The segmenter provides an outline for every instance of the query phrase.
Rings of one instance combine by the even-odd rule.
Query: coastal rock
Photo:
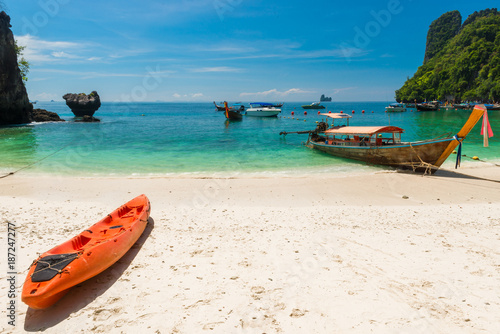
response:
[[[75,122],[90,122],[88,123],[96,122],[100,122],[100,119],[95,118],[92,116],[91,116],[86,115],[82,117],[75,120]]]
[[[28,95],[22,79],[18,65],[13,34],[10,28],[10,18],[3,10],[0,14],[0,125],[21,124],[31,122],[31,113],[33,109],[33,105],[29,101]]]
[[[320,98],[320,102],[331,102],[332,100],[332,98],[330,97],[326,97],[323,93]]]
[[[94,114],[96,110],[97,111],[101,105],[100,97],[96,91],[92,91],[88,96],[84,93],[76,94],[69,93],[64,95],[63,97],[66,101],[67,106],[69,107],[76,117],[90,116],[91,118]]]
[[[42,109],[34,109],[32,115],[32,121],[37,122],[64,122],[57,113],[52,112]]]

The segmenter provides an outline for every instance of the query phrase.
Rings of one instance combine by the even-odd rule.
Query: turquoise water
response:
[[[235,175],[233,173],[266,173],[349,172],[381,169],[360,163],[329,156],[302,146],[308,135],[289,135],[285,137],[278,135],[282,131],[297,131],[314,129],[317,121],[323,120],[315,110],[309,110],[306,117],[301,105],[309,103],[285,103],[281,116],[277,118],[262,118],[246,117],[241,121],[226,121],[223,114],[215,111],[212,103],[104,103],[94,116],[101,119],[101,123],[74,123],[73,115],[64,102],[38,103],[36,107],[56,112],[68,122],[35,124],[25,126],[0,128],[0,173],[10,172],[37,162],[21,173],[50,173],[60,175],[102,176],[113,175],[165,175],[182,173]],[[455,133],[462,127],[469,115],[467,111],[385,113],[385,108],[390,102],[353,102],[347,103],[333,102],[324,104],[328,111],[337,112],[341,110],[352,115],[351,125],[383,125],[390,124],[404,128],[403,141],[410,141],[434,138],[445,133]],[[474,128],[464,144],[463,153],[469,156],[477,156],[486,161],[498,161],[500,157],[500,111],[490,111],[489,116],[493,131],[498,134],[490,140],[490,148],[483,148],[479,124]]]

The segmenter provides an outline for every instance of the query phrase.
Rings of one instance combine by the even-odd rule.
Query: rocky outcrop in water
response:
[[[33,109],[33,105],[29,101],[28,95],[21,76],[17,61],[17,57],[15,49],[14,37],[10,28],[10,18],[3,10],[0,14],[0,125],[5,125],[29,123],[31,120],[31,114]]]
[[[66,101],[67,106],[69,107],[76,117],[91,116],[98,110],[101,105],[100,97],[96,91],[94,91],[87,95],[83,93],[77,94],[67,93],[63,97]]]
[[[82,117],[75,120],[75,122],[88,122],[86,123],[100,122],[100,119],[95,118],[92,116],[90,116],[86,115]]]
[[[35,122],[64,122],[64,120],[60,118],[58,114],[53,112],[48,111],[43,109],[34,109],[32,115],[32,121]]]

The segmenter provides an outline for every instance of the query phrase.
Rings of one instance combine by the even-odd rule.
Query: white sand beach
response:
[[[1,248],[5,259],[7,252],[7,221],[16,224],[17,307],[15,328],[8,324],[9,318],[2,316],[0,332],[94,333],[500,333],[500,167],[490,166],[481,168],[462,168],[458,172],[442,170],[432,176],[392,172],[380,172],[340,177],[333,175],[252,177],[241,175],[228,179],[185,176],[158,178],[90,178],[14,175],[0,180]],[[149,197],[152,209],[150,222],[141,238],[126,255],[106,271],[74,288],[54,306],[45,310],[33,310],[21,302],[20,293],[29,266],[37,255],[74,236],[132,198],[143,193]],[[0,294],[4,315],[8,299],[7,266],[2,259]]]

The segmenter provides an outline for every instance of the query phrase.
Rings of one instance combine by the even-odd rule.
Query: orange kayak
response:
[[[109,214],[105,218],[73,238],[40,255],[31,266],[23,286],[22,301],[34,309],[42,309],[51,306],[67,293],[70,288],[102,272],[121,258],[132,246],[138,239],[146,227],[150,212],[150,204],[148,198],[144,195],[140,195]]]

